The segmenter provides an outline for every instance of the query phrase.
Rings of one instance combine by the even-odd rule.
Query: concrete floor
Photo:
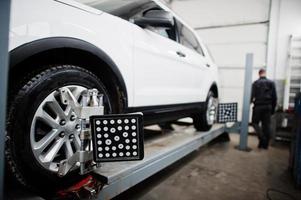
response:
[[[230,134],[231,141],[215,143],[202,148],[198,151],[193,153],[138,185],[115,198],[115,200],[131,199],[148,200],[174,200],[178,199],[189,200],[197,200],[201,199],[206,200],[262,200],[267,199],[265,191],[269,188],[274,188],[291,194],[297,199],[301,199],[301,191],[295,190],[291,175],[287,170],[288,166],[288,145],[278,143],[267,151],[257,149],[257,138],[254,136],[249,136],[249,145],[253,150],[250,152],[245,152],[239,151],[234,148],[238,143],[239,138],[237,134]],[[278,193],[273,193],[271,196],[273,200],[284,200],[289,198]]]

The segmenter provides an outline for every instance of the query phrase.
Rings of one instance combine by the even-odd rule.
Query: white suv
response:
[[[214,121],[216,112],[218,94],[217,77],[217,68],[210,57],[207,50],[194,31],[170,10],[160,2],[148,0],[29,0],[25,1],[13,0],[12,5],[9,42],[10,56],[10,77],[9,86],[6,154],[8,167],[22,184],[41,186],[39,188],[56,188],[78,176],[74,171],[63,177],[59,177],[54,174],[58,171],[58,163],[62,160],[70,157],[80,148],[79,131],[79,120],[70,107],[62,103],[57,91],[63,87],[68,89],[76,101],[81,102],[83,90],[95,88],[104,95],[104,105],[105,113],[124,113],[143,112],[145,125],[170,121],[185,117],[193,117],[196,130],[209,130]]]

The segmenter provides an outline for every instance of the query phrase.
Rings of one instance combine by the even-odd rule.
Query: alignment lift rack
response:
[[[96,199],[102,200],[106,199],[110,199],[114,197],[151,176],[192,152],[203,146],[226,131],[225,125],[214,125],[210,131],[206,132],[196,132],[192,126],[176,126],[175,130],[168,133],[163,133],[159,136],[145,141],[145,158],[141,161],[113,163],[106,163],[94,172],[100,175],[105,182],[106,185],[101,190]]]
[[[224,124],[215,124],[210,131],[204,132],[199,132],[194,129],[192,125],[186,126],[173,125],[174,130],[163,131],[155,126],[147,127],[145,130],[144,159],[140,161],[110,162],[102,163],[100,168],[97,168],[92,174],[93,179],[102,182],[104,185],[99,193],[93,193],[91,189],[91,196],[80,196],[79,198],[89,199],[106,200],[111,199],[167,167],[194,151],[208,143],[222,134],[227,133],[228,129]],[[17,195],[9,197],[18,200],[23,200],[27,199],[36,200],[42,200],[42,198],[33,194],[28,194],[27,191],[14,191],[9,192]]]

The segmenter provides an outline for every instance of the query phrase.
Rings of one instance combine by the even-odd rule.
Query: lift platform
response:
[[[146,127],[145,132],[144,159],[140,161],[107,162],[100,165],[102,166],[94,171],[95,177],[105,184],[101,191],[97,195],[96,199],[102,200],[111,199],[153,175],[201,147],[205,145],[223,133],[227,131],[227,130],[224,124],[215,124],[210,131],[204,132],[196,132],[192,125],[188,126],[184,126],[174,125],[175,130],[169,131],[163,131],[160,129],[150,129]],[[43,199],[37,196],[33,194],[28,194],[24,191],[18,192],[14,191],[14,195],[9,197],[17,200],[32,199]]]
[[[206,132],[196,132],[192,126],[176,126],[175,130],[168,133],[164,132],[154,138],[146,139],[144,148],[145,156],[142,161],[137,161],[113,163],[104,163],[95,172],[102,180],[106,184],[100,192],[97,199],[110,199],[114,197],[146,179],[192,152],[203,146],[226,131],[225,126],[223,125],[214,125],[210,131]]]

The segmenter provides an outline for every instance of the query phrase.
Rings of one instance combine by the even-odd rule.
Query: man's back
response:
[[[274,82],[264,77],[261,77],[253,83],[252,88],[252,102],[253,102],[255,106],[262,105],[272,105],[273,110],[274,109],[276,105],[277,98],[275,86]]]

